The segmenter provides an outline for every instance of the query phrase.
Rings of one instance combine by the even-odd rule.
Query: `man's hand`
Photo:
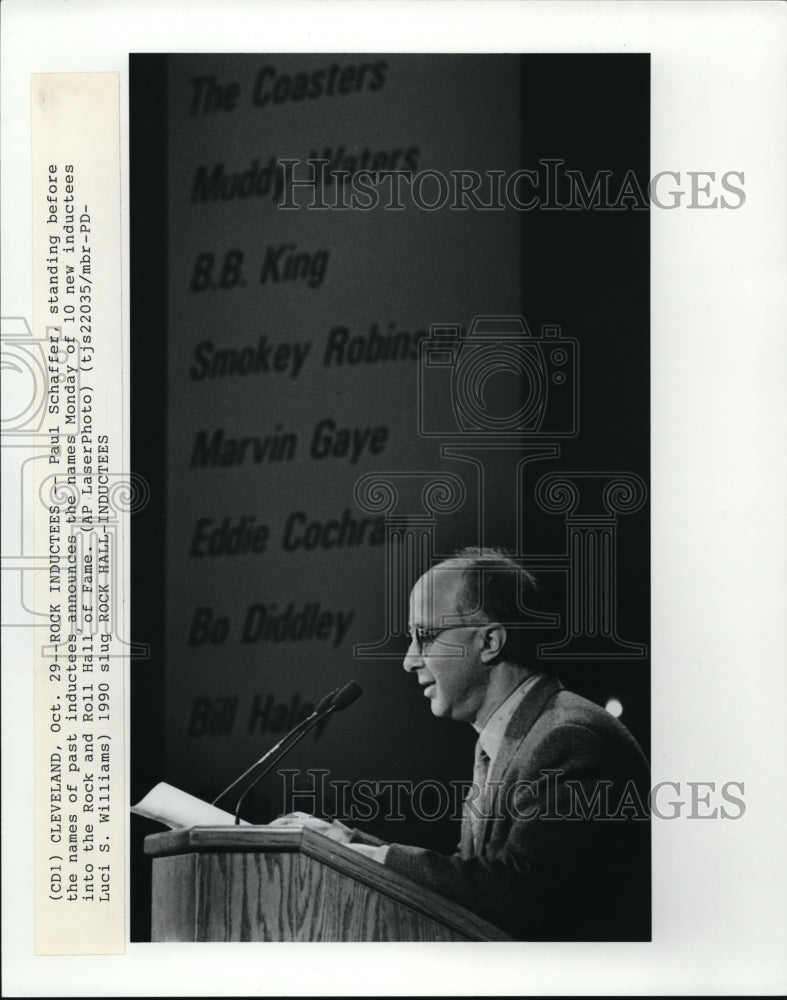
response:
[[[339,843],[348,844],[352,837],[353,831],[340,822],[335,820],[331,822],[323,820],[302,812],[293,812],[279,817],[267,825],[276,827],[289,826],[305,827]]]
[[[337,842],[345,844],[358,853],[379,863],[384,864],[389,845],[375,846],[350,843],[354,831],[337,820],[330,822],[302,812],[293,812],[279,817],[267,825],[271,826],[282,827],[290,826],[305,827]]]

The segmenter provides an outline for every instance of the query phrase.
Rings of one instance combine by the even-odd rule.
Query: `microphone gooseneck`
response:
[[[290,739],[308,727],[312,721],[318,721],[319,717],[326,713],[333,701],[343,689],[340,687],[333,690],[320,701],[310,715],[301,721],[261,757],[250,765],[239,777],[235,779],[212,800],[211,804],[214,805],[252,773],[256,767],[265,762],[271,755],[275,753]]]
[[[240,811],[247,796],[258,783],[306,734],[311,728],[334,712],[342,710],[358,699],[364,691],[357,682],[352,681],[332,692],[320,701],[314,711],[280,740],[275,746],[229,787],[234,787],[256,767],[264,762],[266,765],[245,788],[237,803],[235,811],[235,826],[240,824]]]

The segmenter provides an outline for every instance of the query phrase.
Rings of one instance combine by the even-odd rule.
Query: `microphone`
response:
[[[347,707],[359,698],[362,694],[363,690],[357,682],[352,681],[339,689],[333,694],[330,706],[329,711],[340,711]]]
[[[306,734],[319,721],[334,712],[346,708],[360,697],[364,690],[357,682],[352,681],[322,699],[311,715],[288,734],[262,759],[268,763],[242,792],[235,809],[235,826],[240,824],[240,811],[244,801],[250,792],[259,782]],[[322,708],[321,715],[317,712]],[[323,707],[327,702],[327,707]]]
[[[222,798],[245,779],[257,766],[265,762],[270,756],[276,752],[290,739],[301,732],[311,721],[315,723],[327,712],[334,700],[343,689],[340,687],[333,690],[320,701],[310,715],[299,723],[283,737],[268,751],[214,798],[210,805],[215,805]]]

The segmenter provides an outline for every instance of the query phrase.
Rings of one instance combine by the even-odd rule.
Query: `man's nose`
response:
[[[403,661],[403,667],[405,671],[410,672],[418,669],[423,666],[423,661],[414,637],[411,641]]]

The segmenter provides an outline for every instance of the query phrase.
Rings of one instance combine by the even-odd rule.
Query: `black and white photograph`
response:
[[[172,835],[151,839],[155,939],[284,940],[648,939],[650,934],[649,741],[649,60],[647,55],[377,55],[131,56],[132,465],[150,484],[151,502],[132,521],[132,633],[156,636],[144,661],[131,663],[131,769],[141,797],[156,778],[253,823],[314,832],[335,844],[336,870],[317,839],[295,850],[250,832],[239,872],[222,870],[236,842],[174,848]],[[272,901],[272,886],[318,879],[308,899]],[[350,686],[359,700],[338,717],[320,699]],[[299,747],[234,781],[272,743]],[[467,934],[440,913],[443,897],[457,921],[468,912],[486,921]],[[378,872],[355,858],[379,863],[398,895],[387,900]]]
[[[3,415],[4,995],[483,995],[783,993],[784,804],[773,789],[783,768],[784,441],[784,96],[783,9],[772,3],[268,3],[101,5],[87,0],[3,4]]]

